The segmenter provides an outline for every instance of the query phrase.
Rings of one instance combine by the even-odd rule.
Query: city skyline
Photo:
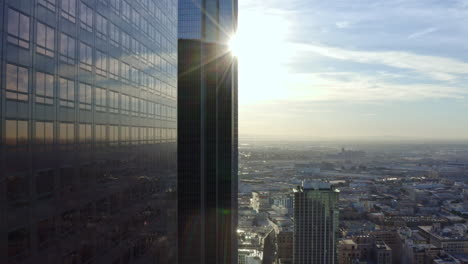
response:
[[[468,112],[467,88],[468,74],[468,58],[464,37],[468,32],[468,5],[466,1],[362,1],[358,2],[342,1],[315,1],[295,0],[286,2],[277,0],[259,1],[244,0],[240,2],[238,42],[240,70],[239,76],[240,138],[257,138],[310,140],[315,139],[381,139],[468,140],[468,117],[462,113]]]

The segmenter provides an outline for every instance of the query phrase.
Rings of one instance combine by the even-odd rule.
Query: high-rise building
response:
[[[334,264],[338,263],[337,255],[338,221],[338,204],[339,191],[330,184],[321,182],[303,182],[302,186],[298,186],[294,191],[294,229],[293,260],[293,264]]]
[[[175,263],[176,255],[176,201],[176,167],[177,1],[171,0],[0,0],[0,89],[0,263]]]
[[[178,261],[185,264],[210,263],[237,263],[237,240],[236,236],[237,222],[237,96],[237,62],[230,52],[227,45],[236,30],[237,16],[237,0],[179,0],[178,85],[178,233]]]

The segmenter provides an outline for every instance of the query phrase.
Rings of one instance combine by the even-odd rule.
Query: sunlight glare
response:
[[[230,42],[230,49],[235,56],[237,56],[239,63],[239,95],[241,104],[248,104],[263,100],[282,98],[287,92],[287,65],[292,57],[291,49],[288,42],[291,24],[286,15],[263,10],[256,9],[254,10],[245,10],[239,17],[239,24],[237,34]]]

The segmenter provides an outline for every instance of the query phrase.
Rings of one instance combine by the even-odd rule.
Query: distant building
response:
[[[376,264],[391,264],[392,262],[392,249],[384,242],[379,240],[375,242],[374,249],[374,260]]]
[[[260,192],[254,191],[253,193],[252,191],[251,206],[257,213],[260,211],[262,211],[270,208],[270,196],[268,192]]]
[[[351,239],[347,239],[339,241],[338,249],[339,259],[338,263],[341,264],[353,264],[360,260],[360,251],[356,242],[355,242]]]
[[[277,255],[278,263],[285,264],[292,264],[293,262],[293,232],[291,231],[280,231],[277,235]]]
[[[468,229],[466,225],[455,225],[450,227],[446,227],[442,229],[439,224],[435,224],[432,226],[419,226],[418,229],[421,235],[428,240],[430,244],[432,244],[437,247],[443,249],[446,253],[451,254],[464,253],[468,253],[468,238],[467,233]]]
[[[313,182],[309,183],[304,183],[300,186],[294,189],[294,223],[293,264],[308,264],[312,263],[331,264],[338,263],[337,253],[338,220],[339,215],[338,204],[339,191],[330,184],[321,182]]]

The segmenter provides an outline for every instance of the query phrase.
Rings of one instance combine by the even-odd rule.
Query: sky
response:
[[[327,139],[380,139],[468,140],[468,0],[257,0],[239,0],[239,25],[236,44],[236,51],[239,61],[239,131],[241,139],[316,140]]]

